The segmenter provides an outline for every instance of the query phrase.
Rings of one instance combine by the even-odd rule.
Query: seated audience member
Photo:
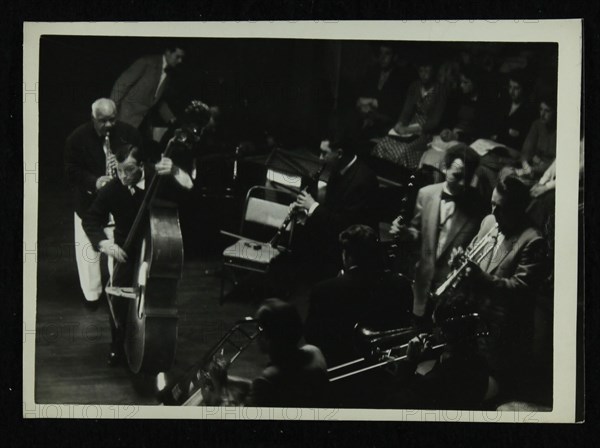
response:
[[[485,399],[492,396],[494,382],[490,378],[489,366],[479,350],[477,340],[480,329],[478,320],[468,316],[470,308],[462,304],[457,307],[453,306],[442,306],[437,309],[435,317],[439,331],[439,335],[420,334],[409,341],[406,354],[407,359],[399,362],[396,368],[399,389],[392,394],[391,403],[392,407],[419,409],[481,409]],[[417,369],[420,363],[433,358],[434,362],[433,366],[426,374],[420,374]],[[446,344],[436,356],[430,348],[439,343]]]
[[[292,206],[298,208],[306,213],[307,217],[305,228],[301,238],[295,238],[303,243],[297,245],[299,250],[304,252],[310,263],[316,268],[322,269],[321,275],[325,278],[335,275],[340,269],[340,251],[337,239],[340,232],[353,224],[377,225],[376,220],[372,213],[373,199],[377,193],[378,183],[377,178],[373,171],[354,154],[354,146],[345,129],[335,127],[332,137],[322,142],[320,158],[331,172],[325,192],[324,200],[320,203],[308,192],[301,192]]]
[[[411,84],[407,92],[406,99],[399,119],[393,129],[394,136],[390,135],[383,138],[375,147],[371,153],[374,157],[386,160],[410,169],[416,169],[428,142],[439,129],[446,105],[446,92],[443,86],[436,80],[434,64],[430,61],[424,61],[418,65],[419,79]]]
[[[539,231],[530,225],[526,215],[526,209],[529,202],[529,189],[514,173],[514,169],[505,169],[501,173],[491,201],[492,213],[483,220],[478,234],[470,244],[474,245],[486,238],[481,254],[488,254],[477,263],[470,263],[467,273],[467,283],[478,312],[488,325],[491,335],[479,341],[480,349],[487,360],[499,385],[501,394],[507,398],[524,393],[533,379],[526,376],[531,370],[528,363],[531,358],[534,324],[534,310],[538,288],[547,275],[546,244]]]
[[[269,356],[269,364],[263,371],[259,377],[253,380],[249,396],[246,401],[246,406],[269,407],[318,407],[326,404],[328,384],[326,362],[321,352],[317,347],[310,345],[298,346],[303,332],[301,317],[294,306],[278,299],[268,299],[259,307],[256,317],[262,330],[258,338],[258,343],[261,350]]]
[[[352,359],[356,355],[353,345],[354,326],[358,323],[371,327],[383,329],[407,326],[410,322],[410,308],[412,304],[412,294],[409,281],[403,277],[383,271],[380,249],[376,233],[372,228],[362,225],[353,225],[339,234],[339,240],[342,247],[343,273],[337,277],[329,279],[315,285],[310,294],[309,310],[305,325],[305,340],[320,347],[327,360],[329,366]]]
[[[556,161],[554,161],[535,185],[530,190],[530,194],[532,199],[527,210],[527,215],[548,241],[550,250],[548,255],[553,255],[554,239],[555,203],[556,165]]]
[[[430,295],[446,278],[450,270],[448,263],[453,250],[467,245],[476,233],[484,213],[484,207],[476,191],[469,186],[480,159],[475,151],[463,144],[459,144],[449,149],[445,156],[445,162],[448,167],[445,182],[426,186],[419,190],[413,218],[409,225],[403,224],[400,217],[394,221],[390,232],[400,240],[418,242],[421,248],[415,276],[413,312],[418,320],[429,320],[434,304],[430,299]]]
[[[533,119],[533,111],[526,99],[527,85],[526,79],[522,70],[515,70],[508,75],[508,99],[503,105],[503,110],[497,122],[497,128],[490,137],[495,141],[504,146],[491,151],[481,157],[480,166],[476,174],[479,188],[485,198],[490,199],[492,192],[496,185],[499,171],[505,167],[514,165],[520,156],[520,152]]]
[[[543,174],[553,162],[556,156],[556,102],[554,98],[547,98],[540,101],[539,118],[533,122],[522,147],[521,156],[522,167],[517,174],[523,177],[536,180],[540,178]]]
[[[391,43],[383,42],[378,47],[377,64],[368,70],[362,83],[356,103],[356,108],[362,118],[362,130],[361,134],[363,138],[370,138],[384,135],[394,123],[400,113],[402,102],[410,81],[408,71],[397,66],[398,55],[395,46]]]
[[[508,83],[507,90],[508,96],[500,105],[501,113],[495,130],[491,137],[491,139],[518,151],[520,151],[528,131],[534,118],[532,109],[528,101],[528,85],[524,70],[514,70],[508,76]]]
[[[443,163],[445,152],[449,145],[458,142],[469,144],[479,138],[488,137],[492,132],[492,128],[494,123],[495,105],[493,100],[487,96],[486,92],[482,91],[483,73],[473,68],[467,67],[460,72],[460,86],[461,94],[456,105],[456,111],[449,118],[449,127],[442,130],[438,138],[434,138],[430,144],[430,148],[423,154],[419,166],[427,165],[435,168],[442,173],[446,168]]]
[[[495,104],[493,98],[490,98],[483,88],[483,73],[476,69],[470,67],[466,67],[461,70],[460,77],[460,88],[461,92],[455,113],[451,120],[451,128],[446,128],[441,133],[442,140],[456,140],[469,144],[479,138],[486,137],[490,135],[492,131]]]

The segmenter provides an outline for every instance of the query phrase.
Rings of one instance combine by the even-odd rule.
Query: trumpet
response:
[[[433,294],[434,299],[437,299],[444,295],[450,291],[455,291],[463,280],[466,270],[470,263],[479,264],[491,251],[494,247],[495,244],[488,244],[496,241],[498,225],[497,222],[486,234],[483,238],[482,238],[472,247],[465,252],[463,262],[447,276],[446,280],[437,288]]]

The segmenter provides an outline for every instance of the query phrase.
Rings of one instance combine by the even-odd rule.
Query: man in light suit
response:
[[[450,269],[448,264],[454,248],[467,246],[476,233],[484,214],[482,203],[475,190],[469,187],[480,158],[474,150],[462,143],[449,149],[445,155],[446,181],[421,188],[418,193],[413,219],[409,226],[403,225],[401,216],[393,222],[390,233],[397,236],[399,240],[420,242],[421,252],[417,265],[413,290],[414,296],[413,313],[417,322],[425,324],[429,322],[435,304],[429,299],[431,292],[444,281]]]
[[[490,336],[479,340],[480,349],[487,359],[500,386],[500,391],[507,398],[515,399],[515,395],[527,391],[527,375],[531,370],[527,363],[531,358],[534,327],[534,315],[536,292],[549,271],[546,255],[546,244],[539,231],[532,227],[526,216],[526,209],[529,202],[529,188],[508,169],[501,172],[499,181],[491,196],[492,213],[483,220],[478,234],[470,245],[474,245],[486,238],[481,254],[489,252],[478,264],[472,263],[467,270],[468,281],[472,292],[471,297],[478,311],[489,327]]]
[[[172,71],[182,63],[186,52],[178,45],[172,45],[165,50],[164,54],[143,57],[137,60],[126,70],[122,73],[113,86],[111,97],[118,107],[118,114],[117,119],[148,133],[150,126],[156,125],[166,126],[175,122],[176,118],[169,105],[164,98],[164,92],[170,82]],[[147,123],[148,118],[152,118],[153,123]]]

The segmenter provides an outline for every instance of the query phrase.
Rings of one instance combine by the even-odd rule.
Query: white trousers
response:
[[[76,212],[74,218],[75,254],[80,284],[84,296],[87,301],[97,301],[102,293],[101,272],[101,254],[95,250],[92,244],[88,238],[82,226],[82,222]]]
[[[74,213],[75,254],[80,284],[84,296],[87,301],[98,301],[103,290],[101,272],[101,253],[96,251],[86,234],[82,226],[82,222],[78,215]],[[110,275],[112,275],[113,264],[109,260],[108,266]],[[106,228],[105,232],[108,238],[112,240],[112,227],[110,233]]]

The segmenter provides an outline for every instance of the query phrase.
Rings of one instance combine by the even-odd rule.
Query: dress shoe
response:
[[[99,308],[100,304],[100,300],[91,301],[87,301],[86,299],[84,306],[89,310],[93,312],[97,310]]]
[[[115,367],[119,365],[121,363],[122,359],[122,351],[111,348],[107,357],[107,364],[111,367]]]

